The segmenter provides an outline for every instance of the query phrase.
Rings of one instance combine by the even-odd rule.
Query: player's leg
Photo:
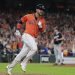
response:
[[[30,49],[30,50],[23,61],[21,63],[23,71],[27,68],[26,67],[28,60],[30,60],[35,53],[36,53],[37,49],[37,44],[35,40],[32,36],[27,35],[28,40],[25,40],[28,42],[26,42]]]
[[[25,58],[21,63],[22,69],[24,71],[26,71],[26,67],[28,62],[28,60],[30,60],[35,53],[37,51],[33,50],[30,50],[26,57]]]
[[[24,45],[23,43],[23,47],[19,54],[16,56],[12,63],[7,66],[8,72],[9,75],[11,75],[11,72],[13,68],[16,64],[20,62],[23,57],[26,56],[27,52],[28,54],[28,48],[25,43]]]
[[[63,63],[62,52],[61,48],[61,44],[59,44],[58,49],[58,56],[60,61],[59,64],[62,64]]]
[[[54,45],[54,49],[55,59],[55,64],[58,64],[58,54],[57,45]]]

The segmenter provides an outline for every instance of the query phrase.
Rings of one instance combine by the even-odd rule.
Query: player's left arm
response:
[[[39,30],[41,32],[46,32],[46,22],[43,18],[43,20],[38,22]]]

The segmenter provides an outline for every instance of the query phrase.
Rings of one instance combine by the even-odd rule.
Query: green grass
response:
[[[27,73],[30,74],[28,73],[33,73],[36,74],[34,73],[40,74],[53,75],[75,75],[75,67],[59,66],[54,66],[51,64],[44,64],[40,63],[42,64],[28,64],[27,69]],[[5,70],[7,64],[5,63],[0,63],[0,72],[6,72],[6,68]],[[21,65],[17,65],[13,70],[14,73],[22,73],[20,66]]]

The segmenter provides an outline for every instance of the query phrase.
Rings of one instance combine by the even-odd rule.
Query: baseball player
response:
[[[55,27],[54,30],[54,39],[52,40],[54,44],[54,52],[56,60],[55,63],[57,65],[62,65],[63,63],[62,52],[62,48],[61,47],[64,39],[61,33],[59,32],[57,27]]]
[[[7,66],[7,72],[9,75],[13,74],[11,72],[13,68],[14,68],[17,63],[21,62],[21,69],[25,72],[26,71],[26,67],[29,59],[31,59],[34,54],[36,53],[37,49],[37,44],[35,40],[36,37],[37,39],[37,35],[38,36],[40,32],[44,32],[46,28],[45,24],[46,26],[45,22],[46,24],[44,17],[44,12],[45,8],[44,5],[40,4],[39,3],[36,7],[36,12],[31,14],[28,14],[22,17],[18,24],[24,25],[25,22],[25,30],[22,36],[23,46],[22,50],[20,52],[15,58],[12,63]]]

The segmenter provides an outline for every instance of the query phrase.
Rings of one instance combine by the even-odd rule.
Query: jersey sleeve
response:
[[[27,20],[27,15],[23,16],[21,19],[22,23],[26,22]]]
[[[20,23],[17,23],[17,24],[16,28],[19,29],[23,28],[22,27]]]

